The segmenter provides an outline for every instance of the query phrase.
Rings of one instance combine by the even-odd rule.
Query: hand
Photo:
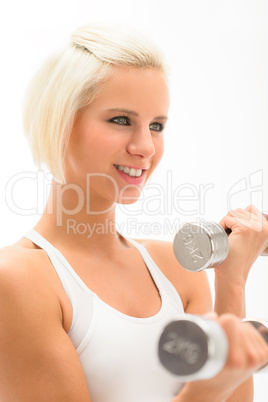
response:
[[[229,236],[229,252],[227,258],[221,266],[215,269],[215,273],[228,277],[228,280],[244,284],[246,283],[247,277],[251,267],[256,259],[264,250],[267,246],[268,242],[268,222],[260,211],[254,205],[250,205],[245,209],[241,209],[239,208],[234,211],[229,211],[227,215],[220,221],[221,226],[226,230],[231,228],[231,233]]]
[[[207,400],[215,402],[222,402],[229,398],[238,387],[249,378],[257,370],[268,363],[268,346],[266,342],[256,329],[249,323],[243,322],[233,314],[224,314],[220,316],[214,314],[208,318],[214,319],[219,323],[227,335],[229,347],[228,355],[226,363],[222,371],[212,379],[187,383],[181,392],[172,402],[187,402],[185,401],[197,402]]]

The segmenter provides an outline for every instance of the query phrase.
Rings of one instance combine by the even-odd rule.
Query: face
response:
[[[163,155],[163,131],[166,123],[169,103],[169,97],[167,85],[161,70],[149,68],[144,70],[121,67],[116,67],[115,71],[103,84],[92,102],[78,113],[72,131],[66,154],[66,175],[67,183],[75,183],[83,187],[87,182],[87,189],[90,185],[90,197],[100,204],[105,200],[110,202],[129,203],[134,202],[140,194],[140,190],[151,175]]]

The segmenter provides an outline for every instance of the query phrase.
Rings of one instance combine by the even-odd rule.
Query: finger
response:
[[[228,213],[219,223],[224,229],[224,230],[228,232],[228,229],[232,231],[232,232],[240,230],[242,228],[251,228],[252,226],[252,222],[248,221],[250,220],[238,212],[234,211],[229,211]]]
[[[246,337],[245,341],[247,356],[248,365],[256,370],[258,367],[262,366],[267,362],[268,358],[268,347],[266,342],[263,337],[257,329],[251,324],[244,322],[243,325],[243,330]]]
[[[263,227],[263,223],[262,218],[256,216],[255,213],[253,216],[252,212],[240,209],[236,209],[235,211],[229,211],[229,216],[233,218],[235,223],[233,225],[234,227],[236,222],[236,229],[248,228],[249,229],[257,232],[261,232]]]
[[[231,211],[229,211],[226,216],[223,217],[219,223],[223,228],[226,232],[229,228],[230,230],[235,223],[235,221],[229,218],[231,218]]]
[[[252,204],[248,205],[245,209],[247,211],[248,211],[254,215],[258,218],[262,220],[264,217],[264,215],[259,211],[260,210],[253,205]]]
[[[266,218],[264,219],[268,221],[268,214],[263,213],[263,217]]]
[[[258,213],[253,213],[251,209],[246,209],[238,208],[234,210],[229,211],[231,216],[236,216],[242,218],[250,220],[251,219],[257,221],[261,220],[263,219],[263,215],[261,213],[257,214]]]
[[[239,326],[241,322],[238,318],[231,314],[225,314],[219,317],[219,323],[227,335],[229,346],[228,356],[226,364],[231,368],[237,368],[245,365],[245,356],[243,352],[242,353],[243,347],[243,337],[241,337],[240,328]]]

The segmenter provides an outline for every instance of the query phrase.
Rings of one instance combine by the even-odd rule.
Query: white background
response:
[[[268,77],[268,2],[264,0],[137,0],[129,2],[125,0],[100,1],[82,0],[48,0],[44,2],[30,0],[6,2],[1,8],[0,25],[1,56],[0,73],[1,130],[0,141],[0,214],[1,220],[0,247],[14,242],[35,224],[42,210],[47,189],[44,175],[39,175],[39,187],[35,178],[36,171],[23,134],[21,115],[24,92],[33,73],[52,51],[68,41],[71,32],[80,26],[92,21],[111,21],[124,23],[141,29],[155,40],[164,51],[172,70],[170,82],[171,92],[171,107],[165,135],[166,141],[165,155],[141,201],[132,207],[119,210],[118,221],[124,234],[135,237],[152,237],[172,241],[175,231],[175,225],[187,220],[208,219],[219,221],[230,208],[245,207],[252,202],[261,210],[268,211],[268,165],[266,153],[268,148]],[[247,308],[248,316],[268,318],[268,258],[260,257],[253,267],[247,284]],[[267,375],[255,375],[256,393],[255,402],[264,402],[268,393]],[[22,174],[29,179],[13,181]],[[213,271],[208,274],[213,288]],[[145,203],[145,196],[150,197],[150,202]]]

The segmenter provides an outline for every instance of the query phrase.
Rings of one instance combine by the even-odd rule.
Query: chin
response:
[[[132,186],[131,190],[130,188],[129,188],[121,191],[117,198],[116,203],[119,204],[132,204],[138,201],[141,195],[143,188],[143,186]]]
[[[121,199],[117,201],[115,202],[120,205],[124,205],[133,204],[139,200],[139,196],[137,197],[126,197],[123,199]]]

